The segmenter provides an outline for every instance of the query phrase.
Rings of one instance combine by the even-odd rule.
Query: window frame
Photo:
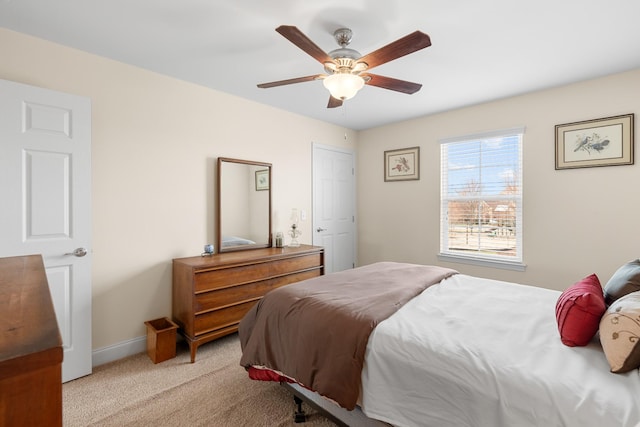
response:
[[[439,140],[441,148],[441,167],[440,176],[441,180],[440,197],[440,235],[438,259],[442,261],[461,263],[520,271],[524,271],[526,267],[523,261],[522,243],[523,239],[523,188],[522,165],[525,127],[515,127],[506,129],[447,138]],[[448,148],[454,144],[461,143],[480,142],[491,139],[502,139],[518,137],[517,148],[517,160],[516,183],[519,190],[516,195],[499,195],[493,196],[483,195],[474,197],[448,195],[448,179],[450,174]],[[474,253],[462,253],[464,252],[449,249],[449,231],[448,204],[452,201],[488,200],[495,199],[504,200],[505,198],[514,201],[516,205],[515,217],[516,225],[516,257],[502,255]],[[481,156],[482,151],[478,150],[478,156]],[[477,184],[482,185],[482,180]],[[484,167],[480,166],[480,171]]]

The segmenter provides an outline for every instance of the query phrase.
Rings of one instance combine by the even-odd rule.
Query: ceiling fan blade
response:
[[[374,86],[386,89],[404,93],[408,94],[412,94],[420,90],[422,86],[422,84],[415,83],[384,76],[373,74],[368,73],[366,74],[362,74],[363,77],[367,77],[371,78],[365,83],[368,85]]]
[[[339,107],[343,105],[343,101],[339,99],[337,99],[330,95],[329,100],[327,107],[328,108],[334,108]]]
[[[431,42],[428,35],[419,31],[416,31],[366,55],[357,60],[358,63],[365,62],[368,66],[367,70],[372,68],[414,52],[430,46]]]
[[[313,75],[283,80],[259,84],[256,86],[259,88],[268,88],[286,85],[311,81],[318,79],[324,75],[322,74]]]
[[[334,61],[333,59],[312,41],[296,27],[292,26],[281,25],[275,30],[305,52],[321,63]]]

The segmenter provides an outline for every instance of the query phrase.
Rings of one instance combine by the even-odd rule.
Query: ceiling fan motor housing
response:
[[[325,71],[330,74],[337,73],[343,73],[360,72],[364,68],[360,67],[357,67],[361,69],[355,70],[356,60],[363,56],[356,50],[346,47],[352,41],[352,30],[345,28],[338,28],[333,34],[336,41],[341,47],[331,51],[327,54],[333,59],[333,64],[329,63],[325,63]]]
[[[324,67],[325,71],[329,74],[338,73],[350,73],[355,71],[358,73],[365,69],[361,66],[357,67],[358,68],[356,71],[356,60],[360,57],[358,53],[354,51],[358,56],[354,57],[342,56],[333,56],[331,51],[329,55],[333,58],[333,62],[325,62]]]

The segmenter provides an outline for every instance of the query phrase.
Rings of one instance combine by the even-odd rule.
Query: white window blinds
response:
[[[441,140],[441,222],[440,255],[463,259],[506,264],[522,264],[522,143],[524,128],[514,128],[498,131]]]

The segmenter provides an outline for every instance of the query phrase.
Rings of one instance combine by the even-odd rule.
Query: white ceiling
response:
[[[302,1],[298,0],[245,0],[239,1],[183,0],[0,0],[0,26],[171,76],[276,107],[357,130],[624,71],[640,67],[640,1],[636,0],[399,0]],[[367,85],[341,108],[327,109],[328,94],[320,80],[261,90],[255,84],[322,73],[322,66],[275,31],[280,24],[296,26],[326,52],[338,48],[331,33],[339,27],[352,28],[354,35],[350,47],[364,55],[416,30],[421,30],[431,37],[433,46],[375,68],[373,73],[424,84],[420,92],[408,95]]]

